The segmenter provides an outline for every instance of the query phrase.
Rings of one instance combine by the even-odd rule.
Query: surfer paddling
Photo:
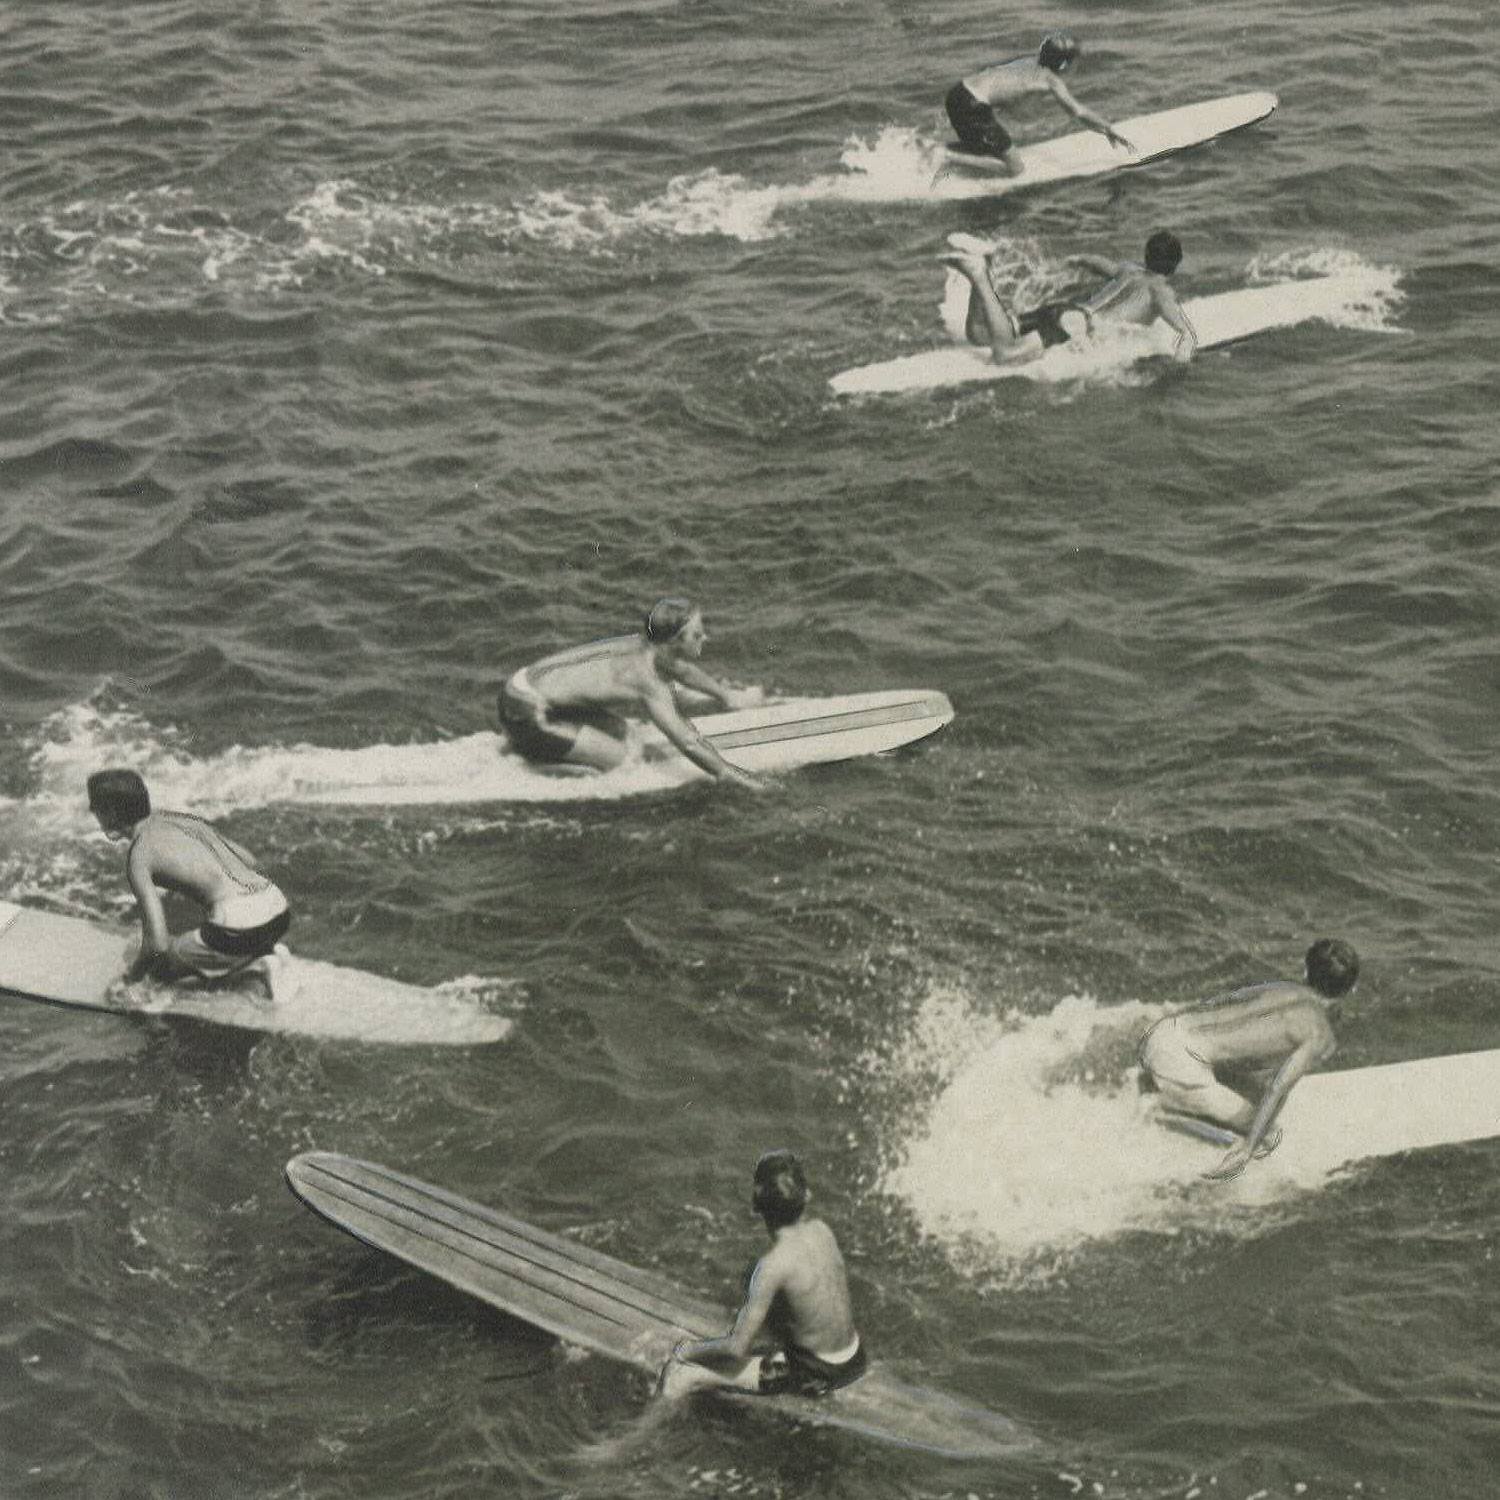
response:
[[[110,768],[90,775],[87,784],[89,805],[107,838],[128,844],[125,874],[137,902],[142,928],[141,950],[124,976],[128,983],[147,977],[163,981],[216,985],[254,973],[275,1000],[280,969],[288,955],[280,943],[290,924],[290,910],[283,892],[257,868],[253,854],[200,817],[181,812],[153,809],[146,785],[136,771]],[[201,906],[206,918],[197,930],[171,936],[158,887],[185,897]]]
[[[1113,146],[1133,153],[1136,149],[1103,118],[1077,101],[1059,76],[1071,68],[1082,51],[1078,41],[1063,32],[1045,37],[1035,58],[1024,56],[989,66],[955,84],[945,98],[945,108],[959,142],[953,150],[964,158],[965,163],[1012,176],[1020,175],[1024,167],[1012,154],[1012,138],[994,109],[997,104],[1007,106],[1033,96],[1050,96],[1059,106],[1085,126],[1103,135]]]
[[[1282,1139],[1275,1120],[1296,1081],[1334,1052],[1335,1002],[1355,989],[1360,964],[1354,948],[1343,940],[1323,938],[1313,943],[1306,953],[1303,984],[1280,981],[1260,983],[1208,999],[1157,1021],[1142,1038],[1139,1051],[1143,1087],[1155,1087],[1167,1108],[1167,1124],[1216,1141],[1221,1138],[1210,1122],[1223,1125],[1243,1138],[1206,1177],[1226,1181],[1239,1175],[1251,1159],[1271,1153]],[[1257,1104],[1220,1082],[1217,1070],[1226,1065],[1238,1070],[1274,1070]]]
[[[867,1369],[867,1355],[854,1325],[845,1267],[834,1234],[824,1222],[804,1214],[811,1195],[801,1163],[791,1151],[779,1150],[762,1155],[754,1169],[752,1207],[764,1222],[773,1244],[751,1270],[744,1301],[731,1330],[718,1338],[680,1343],[662,1371],[658,1392],[674,1397],[705,1386],[728,1386],[758,1394],[822,1395],[856,1381]],[[780,1344],[778,1352],[758,1356],[751,1352],[764,1329]]]
[[[1093,334],[1096,320],[1148,326],[1159,317],[1177,333],[1172,356],[1181,363],[1192,359],[1198,336],[1168,280],[1182,262],[1182,244],[1172,232],[1158,229],[1146,241],[1142,264],[1083,254],[1071,257],[1067,263],[1107,279],[1093,291],[1073,297],[1054,300],[1026,313],[1015,315],[995,292],[988,268],[994,245],[961,232],[948,237],[952,250],[939,258],[959,273],[971,284],[964,328],[968,342],[989,347],[996,363],[1021,363],[1036,359],[1051,347],[1069,342],[1076,334]],[[1071,328],[1063,321],[1071,313]]]
[[[763,698],[759,689],[734,689],[720,682],[697,664],[708,638],[700,608],[687,599],[665,597],[652,606],[637,634],[605,639],[557,652],[515,673],[500,691],[497,717],[513,748],[527,760],[544,765],[571,764],[607,771],[622,765],[632,754],[626,715],[648,718],[684,756],[712,776],[758,790],[766,785],[758,778],[729,764],[680,712],[674,690],[679,687],[702,693],[727,710],[752,706]]]

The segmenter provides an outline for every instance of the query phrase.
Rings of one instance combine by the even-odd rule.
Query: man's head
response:
[[[1145,244],[1144,263],[1148,271],[1165,276],[1170,275],[1176,270],[1182,259],[1182,245],[1174,233],[1164,229],[1154,231]]]
[[[762,1217],[769,1228],[776,1229],[795,1223],[801,1216],[811,1195],[801,1163],[790,1150],[780,1149],[763,1154],[755,1165],[752,1204],[754,1211]]]
[[[691,600],[680,597],[668,597],[657,600],[645,617],[644,633],[648,642],[655,646],[667,646],[690,656],[700,655],[707,636],[703,623],[701,611]]]
[[[1071,67],[1081,53],[1081,46],[1072,35],[1062,32],[1054,32],[1045,37],[1039,48],[1038,61],[1043,68],[1059,74]]]
[[[87,784],[89,806],[105,833],[118,833],[128,830],[150,815],[151,809],[149,794],[142,778],[133,770],[112,768],[90,774]]]
[[[1305,972],[1308,985],[1326,998],[1333,999],[1341,997],[1353,990],[1359,975],[1359,959],[1353,947],[1341,939],[1322,938],[1313,943],[1307,951],[1305,958]]]

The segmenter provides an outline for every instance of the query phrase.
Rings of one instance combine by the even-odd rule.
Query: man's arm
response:
[[[1231,1150],[1216,1169],[1203,1175],[1213,1180],[1227,1181],[1239,1175],[1250,1160],[1273,1124],[1292,1087],[1306,1073],[1334,1051],[1332,1036],[1325,1028],[1323,1032],[1310,1037],[1295,1049],[1280,1065],[1263,1095],[1243,1144]]]
[[[651,720],[677,749],[701,769],[718,778],[753,789],[764,789],[764,784],[760,779],[729,764],[678,710],[669,687],[657,678],[644,690],[642,706]]]
[[[1080,103],[1057,77],[1048,73],[1048,83],[1055,100],[1071,115],[1089,128],[1101,133],[1111,144],[1134,153],[1136,148],[1125,138],[1117,133],[1109,123],[1096,113]]]
[[[1065,263],[1077,266],[1107,279],[1116,276],[1123,268],[1123,263],[1109,258],[1090,254],[1078,254],[1068,257]]]
[[[754,706],[764,700],[763,690],[757,688],[733,689],[713,676],[696,663],[685,660],[661,661],[659,666],[675,680],[714,699],[725,711]]]
[[[1173,357],[1180,362],[1190,361],[1198,345],[1198,337],[1174,290],[1163,282],[1157,282],[1155,289],[1155,304],[1158,314],[1177,332],[1178,337],[1173,349]]]
[[[745,1300],[730,1331],[719,1337],[680,1345],[676,1352],[678,1358],[710,1367],[740,1364],[750,1356],[757,1336],[765,1324],[776,1295],[782,1285],[782,1275],[769,1254],[759,1261],[752,1276]]]
[[[145,847],[146,839],[138,838],[129,855],[127,863],[128,882],[137,902],[142,928],[142,943],[140,951],[127,973],[127,979],[138,979],[148,971],[154,960],[170,948],[170,936],[161,899],[152,878],[149,855]]]

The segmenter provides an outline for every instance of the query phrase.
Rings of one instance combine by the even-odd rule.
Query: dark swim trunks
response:
[[[833,1364],[793,1344],[788,1344],[780,1354],[762,1360],[759,1387],[760,1394],[818,1396],[852,1384],[866,1373],[869,1366],[866,1351],[861,1339],[852,1357],[841,1363]]]
[[[565,761],[574,748],[577,727],[591,725],[619,739],[625,734],[624,720],[607,710],[550,706],[523,686],[518,687],[513,677],[500,691],[498,703],[498,720],[512,747],[527,760],[541,764],[559,764]]]
[[[198,931],[198,935],[205,946],[227,957],[251,960],[270,954],[289,929],[291,914],[289,908],[258,927],[247,929],[236,929],[224,927],[212,922],[203,922]]]
[[[1056,302],[1043,305],[1034,310],[1016,317],[1017,333],[1022,336],[1033,332],[1038,333],[1044,349],[1069,342],[1071,337],[1061,324],[1060,319],[1064,311],[1074,310],[1072,303]]]
[[[958,140],[957,150],[966,154],[1001,158],[1012,148],[1012,138],[996,116],[992,106],[979,98],[960,80],[948,93],[945,100],[945,108]]]

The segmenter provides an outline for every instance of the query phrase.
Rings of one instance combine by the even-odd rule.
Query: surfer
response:
[[[989,66],[955,84],[945,98],[945,108],[959,142],[954,150],[975,165],[1016,177],[1024,168],[1011,154],[1013,141],[995,111],[995,104],[1011,104],[1029,96],[1050,95],[1059,106],[1085,126],[1103,135],[1113,146],[1132,152],[1136,149],[1103,118],[1078,102],[1059,76],[1073,66],[1082,51],[1079,43],[1067,33],[1052,33],[1044,39],[1035,58],[1024,56]]]
[[[1350,943],[1323,937],[1306,950],[1303,984],[1281,981],[1263,982],[1211,998],[1160,1019],[1144,1034],[1138,1051],[1143,1087],[1158,1089],[1169,1112],[1182,1117],[1189,1134],[1194,1120],[1222,1123],[1243,1138],[1206,1177],[1227,1181],[1239,1175],[1252,1158],[1269,1154],[1281,1141],[1275,1119],[1296,1081],[1334,1052],[1332,1021],[1338,1017],[1335,1002],[1353,990],[1359,974],[1359,958]],[[1257,1104],[1218,1080],[1217,1070],[1225,1065],[1238,1070],[1263,1071],[1275,1068]]]
[[[845,1268],[835,1237],[824,1221],[804,1216],[811,1195],[800,1160],[790,1151],[777,1149],[762,1156],[754,1168],[752,1208],[763,1219],[773,1247],[758,1259],[748,1277],[745,1297],[731,1330],[721,1337],[680,1343],[662,1371],[659,1393],[675,1397],[706,1385],[725,1385],[757,1394],[822,1395],[856,1381],[867,1369],[867,1354],[854,1325]],[[755,1356],[751,1351],[764,1328],[781,1346],[777,1353]]]
[[[1070,257],[1067,263],[1108,279],[1091,292],[1050,302],[1017,316],[998,297],[991,281],[988,264],[996,246],[964,233],[948,237],[953,249],[939,258],[971,283],[965,322],[965,337],[974,344],[989,346],[996,363],[1020,363],[1038,358],[1046,349],[1068,342],[1075,333],[1093,334],[1095,319],[1146,326],[1161,317],[1177,334],[1172,356],[1180,362],[1190,361],[1197,346],[1197,335],[1168,279],[1181,263],[1182,247],[1176,235],[1164,229],[1155,231],[1146,241],[1142,264],[1083,254]],[[1083,320],[1069,329],[1062,320],[1070,312]]]
[[[153,809],[146,785],[136,771],[108,768],[88,776],[88,803],[104,834],[113,841],[128,841],[126,876],[138,906],[142,928],[141,950],[124,977],[128,983],[142,978],[213,985],[253,972],[263,981],[273,1001],[277,996],[277,981],[288,952],[280,943],[291,922],[287,900],[276,884],[259,871],[249,851],[194,814]],[[171,936],[158,887],[189,898],[203,909],[206,918],[196,930]]]
[[[685,598],[662,598],[649,610],[638,633],[600,640],[557,652],[515,673],[500,690],[498,719],[513,748],[528,761],[546,765],[573,764],[605,771],[618,767],[630,757],[629,729],[623,714],[648,717],[683,755],[712,776],[754,789],[765,788],[762,780],[729,764],[680,712],[674,690],[678,686],[706,695],[727,710],[752,706],[763,698],[759,689],[732,689],[697,665],[708,637],[700,608]]]

